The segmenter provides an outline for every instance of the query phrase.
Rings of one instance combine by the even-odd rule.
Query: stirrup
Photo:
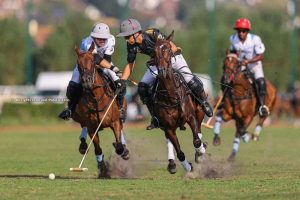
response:
[[[151,120],[151,124],[146,127],[146,130],[151,130],[159,127],[159,123],[157,118],[155,117],[154,116]]]
[[[259,115],[262,117],[268,116],[270,113],[269,108],[265,105],[261,106],[259,108]]]
[[[71,118],[72,114],[72,110],[68,108],[66,108],[57,116],[60,118],[65,120],[69,120]]]

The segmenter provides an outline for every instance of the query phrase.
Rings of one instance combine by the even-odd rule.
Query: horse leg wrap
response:
[[[232,152],[235,153],[237,152],[239,147],[240,141],[240,139],[239,138],[235,138],[233,142],[233,147]]]
[[[126,141],[124,135],[123,130],[121,130],[121,143],[124,145],[126,145]]]
[[[168,160],[174,160],[175,158],[174,152],[174,148],[173,145],[169,139],[167,139],[167,148],[168,156]]]
[[[86,140],[88,132],[87,129],[87,127],[83,127],[79,138],[80,140],[82,138]]]
[[[102,154],[100,155],[96,155],[96,159],[98,163],[103,161],[104,155]]]
[[[206,152],[206,148],[205,148],[203,143],[200,143],[202,144],[198,147],[195,147],[195,151],[198,153],[203,154]]]
[[[222,117],[218,115],[215,117],[215,121],[216,120],[214,127],[214,133],[215,135],[219,135],[220,133],[221,125],[222,121]]]
[[[185,170],[189,172],[192,171],[192,167],[191,163],[189,163],[186,159],[183,161],[181,161],[181,165],[183,166]]]
[[[177,154],[177,159],[178,157],[179,161],[183,162],[185,159],[185,154],[181,151]]]
[[[198,133],[198,136],[201,141],[203,134],[202,133]]]
[[[258,125],[255,127],[254,134],[255,136],[259,136],[262,129],[262,126]]]
[[[249,134],[246,132],[241,136],[241,137],[244,142],[247,143],[249,142],[250,138]]]
[[[122,143],[117,143],[115,146],[116,153],[119,155],[123,155],[122,154],[124,151],[124,147]]]

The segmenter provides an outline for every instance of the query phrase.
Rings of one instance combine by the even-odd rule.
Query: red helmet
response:
[[[238,19],[235,23],[234,29],[246,29],[251,30],[251,24],[250,20],[249,20],[245,18],[242,18]]]

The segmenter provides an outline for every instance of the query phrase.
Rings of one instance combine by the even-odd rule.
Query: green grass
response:
[[[177,174],[171,175],[167,172],[166,147],[164,136],[160,130],[152,131],[144,131],[145,124],[133,125],[126,124],[125,130],[129,149],[132,157],[129,161],[122,161],[123,164],[127,162],[126,169],[133,169],[128,178],[119,177],[108,180],[102,180],[96,179],[97,173],[95,157],[92,148],[82,166],[90,168],[88,172],[80,173],[69,172],[69,167],[77,167],[82,158],[77,149],[79,142],[79,126],[69,124],[63,125],[59,124],[50,126],[6,127],[0,129],[0,199],[144,199],[265,199],[300,199],[300,158],[299,154],[300,140],[299,129],[282,127],[266,127],[263,131],[259,142],[252,141],[248,144],[241,143],[236,161],[232,164],[228,164],[226,160],[231,151],[234,129],[229,127],[223,129],[221,146],[215,148],[211,144],[213,131],[203,128],[204,138],[210,143],[207,151],[210,156],[207,162],[201,165],[207,167],[199,170],[200,166],[194,165],[197,170],[193,173],[199,178],[188,178],[177,160]],[[189,161],[193,161],[194,154],[190,130],[178,133],[182,148]],[[108,130],[101,134],[101,145],[107,160],[114,152],[112,145],[113,139],[112,133]],[[208,179],[203,177],[211,169],[219,171],[217,178]],[[55,173],[57,178],[52,181],[47,178],[49,173]]]

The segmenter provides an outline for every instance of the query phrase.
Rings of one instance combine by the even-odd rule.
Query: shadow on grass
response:
[[[21,174],[10,175],[6,174],[8,175],[3,174],[5,175],[0,175],[0,178],[24,178],[41,179],[47,179],[50,177],[43,175],[37,175]],[[80,177],[64,176],[55,176],[55,179],[73,179],[71,180],[76,179],[96,179],[96,176],[95,178],[89,177]]]

